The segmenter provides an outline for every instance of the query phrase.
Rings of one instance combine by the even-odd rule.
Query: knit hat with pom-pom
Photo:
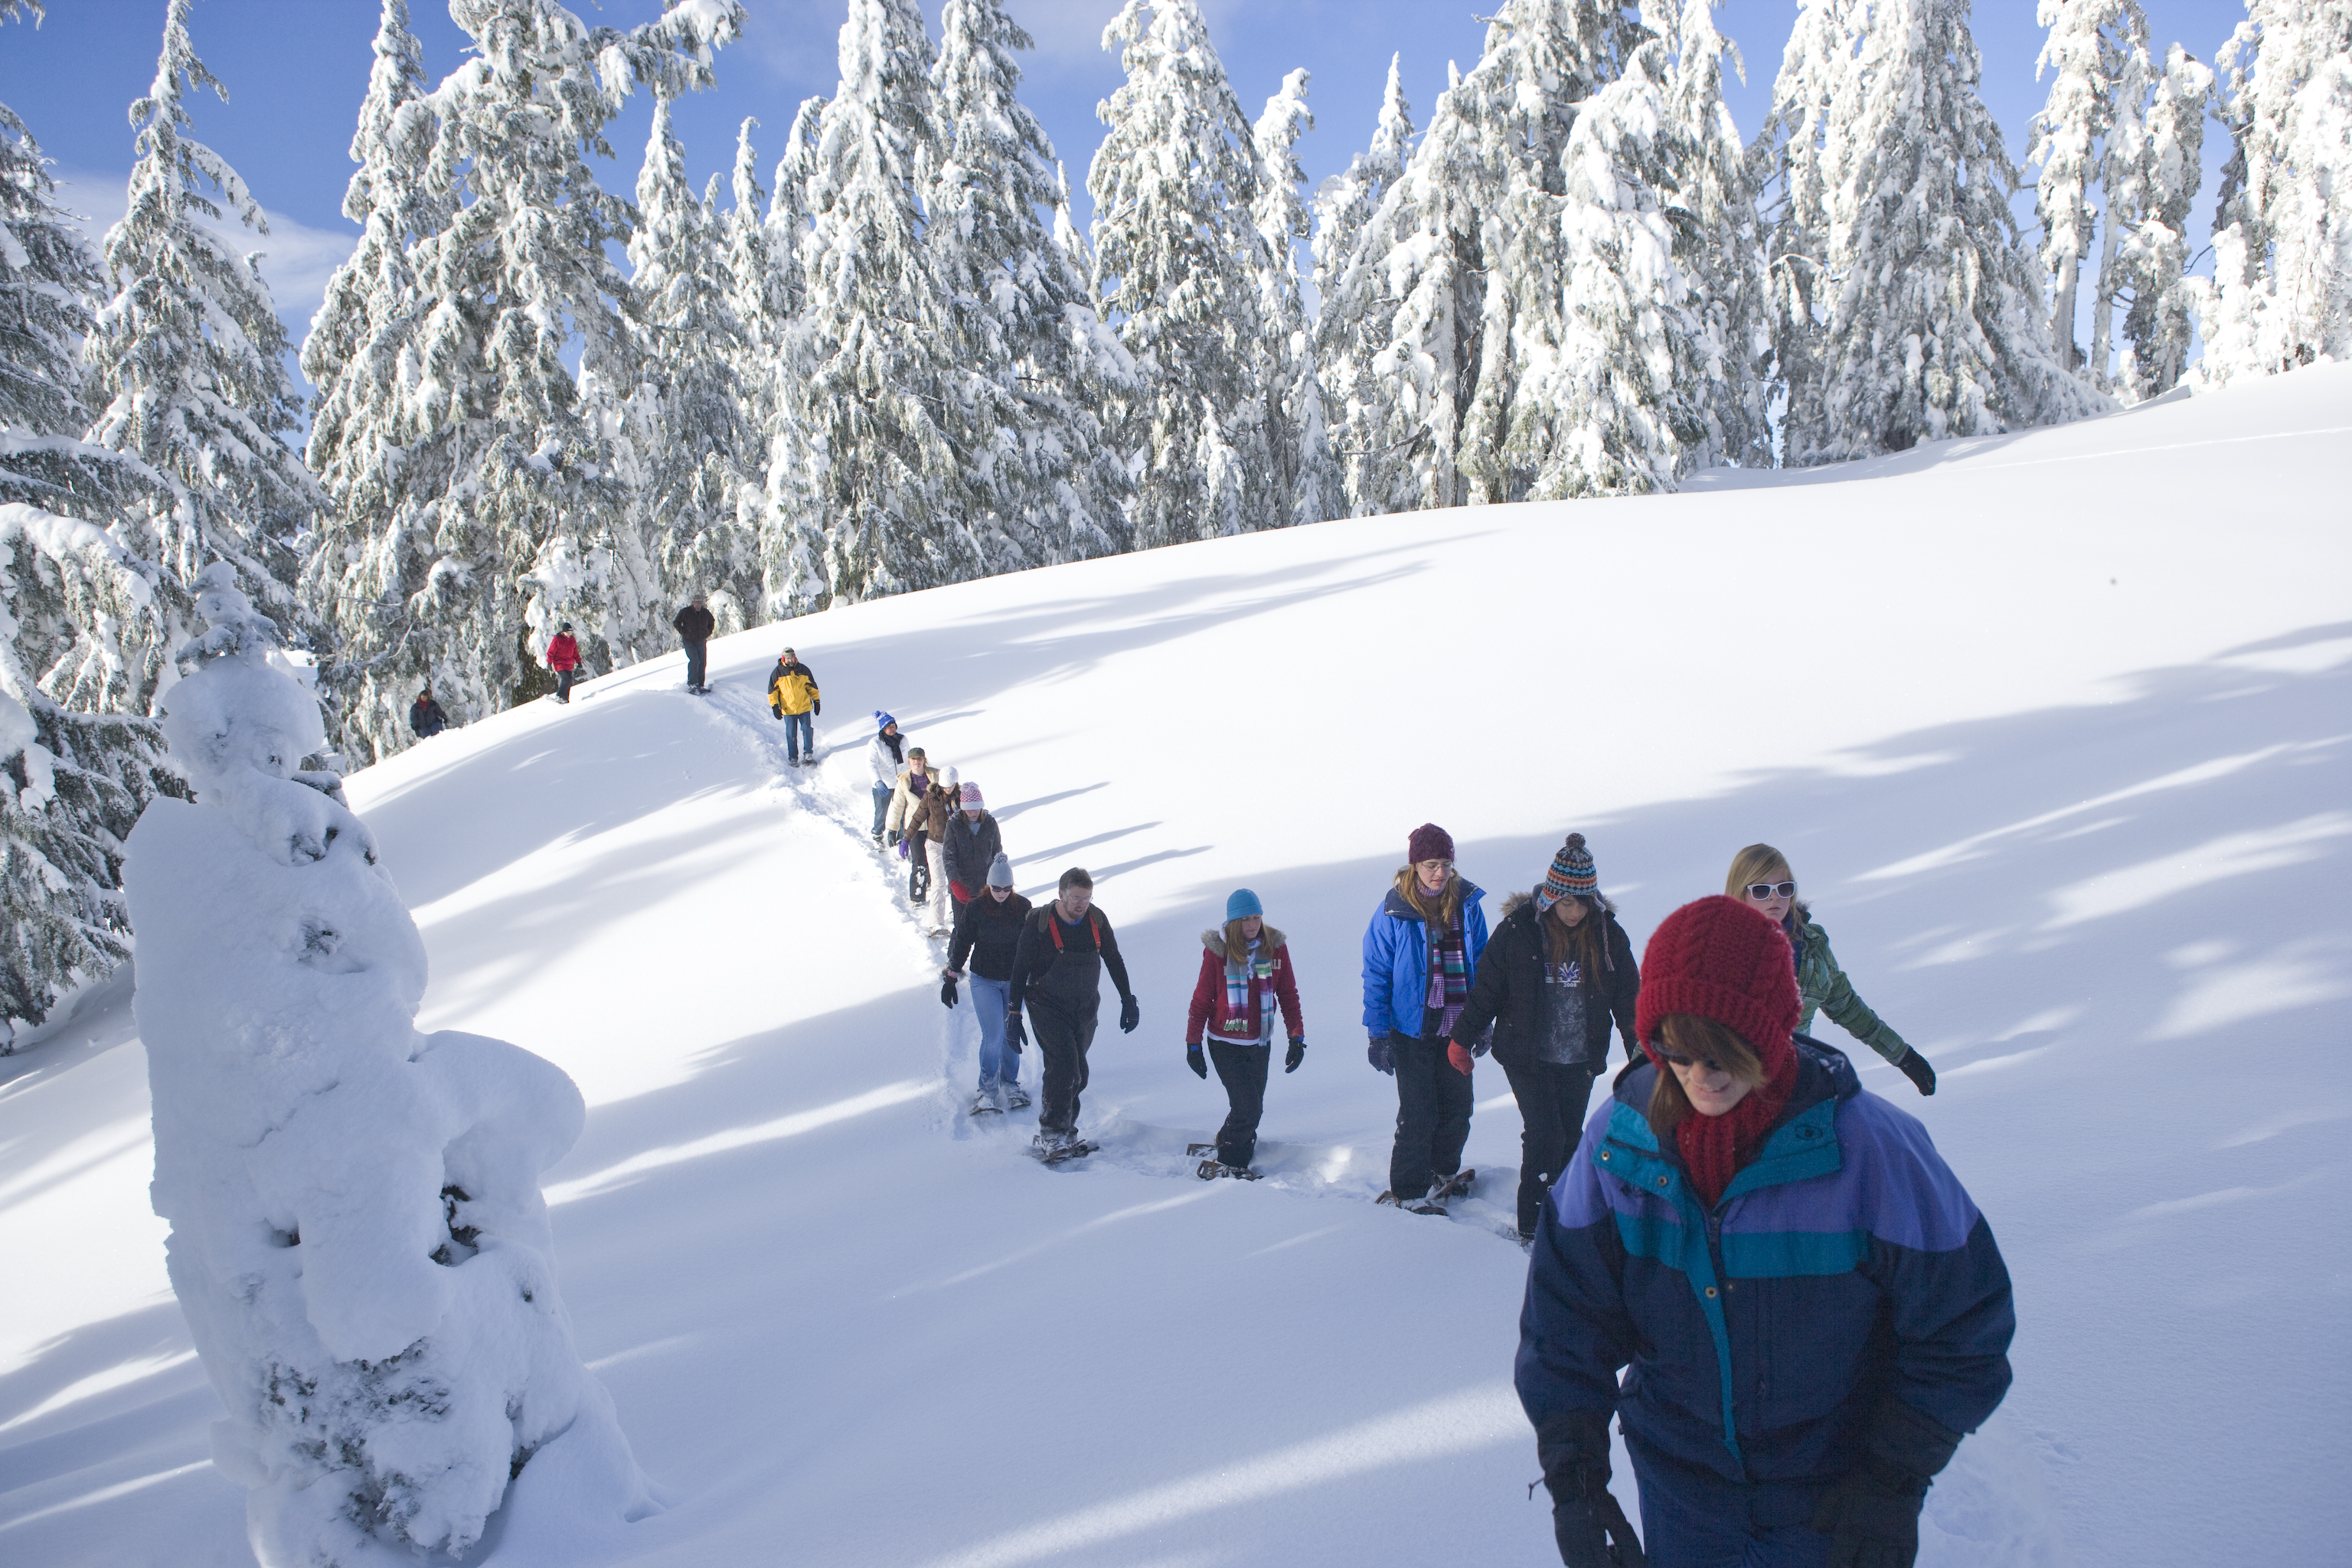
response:
[[[1671,1014],[1696,1014],[1735,1029],[1756,1051],[1767,1074],[1774,1076],[1793,1053],[1790,1037],[1801,1011],[1790,947],[1778,923],[1730,897],[1704,897],[1674,911],[1655,929],[1643,953],[1635,1022],[1636,1036],[1655,1058],[1654,1037],[1662,1020]]]
[[[1570,895],[1591,896],[1598,893],[1597,876],[1593,861],[1581,833],[1571,833],[1553,859],[1537,900],[1541,910],[1548,912],[1551,905]]]

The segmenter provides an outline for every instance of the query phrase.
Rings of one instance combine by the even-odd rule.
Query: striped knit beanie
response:
[[[1663,1018],[1675,1013],[1706,1016],[1735,1030],[1756,1050],[1767,1074],[1776,1073],[1793,1050],[1790,1040],[1801,1009],[1790,948],[1778,923],[1732,898],[1718,895],[1700,899],[1674,911],[1654,930],[1641,963],[1641,988],[1636,1005],[1635,1033],[1655,1059],[1654,1042]]]
[[[1598,887],[1594,864],[1580,833],[1570,833],[1552,860],[1537,900],[1541,910],[1546,911],[1562,898],[1571,895],[1597,896]]]

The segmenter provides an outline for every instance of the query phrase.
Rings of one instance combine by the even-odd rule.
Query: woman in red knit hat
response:
[[[1533,1249],[1516,1378],[1554,1502],[1555,1540],[1569,1568],[1613,1568],[1631,1531],[1609,1493],[1611,1415],[1619,1416],[1640,1489],[1643,1549],[1655,1568],[1910,1568],[1917,1551],[1917,1519],[1931,1480],[2005,1394],[2014,1318],[2008,1274],[1989,1226],[1916,1120],[1862,1089],[1846,1057],[1793,1031],[1801,1006],[1788,941],[1777,923],[1738,900],[1714,896],[1683,907],[1659,926],[1645,950],[1634,1026],[1650,1060],[1619,1076],[1608,1116],[1596,1119],[1546,1204]]]

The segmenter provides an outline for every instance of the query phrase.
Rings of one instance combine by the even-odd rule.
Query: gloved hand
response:
[[[1916,1047],[1908,1050],[1904,1058],[1895,1065],[1914,1083],[1922,1096],[1931,1096],[1936,1092],[1937,1079],[1933,1068]]]
[[[1122,1033],[1132,1033],[1139,1022],[1139,1006],[1136,997],[1131,994],[1123,997],[1118,1020],[1118,1026]]]
[[[1302,1063],[1306,1046],[1303,1037],[1292,1037],[1289,1040],[1285,1060],[1285,1073],[1295,1072]]]
[[[952,1009],[957,1004],[957,980],[953,975],[944,977],[940,997],[943,1005]]]
[[[1961,1437],[1891,1394],[1883,1395],[1864,1437],[1862,1461],[1826,1490],[1810,1524],[1812,1531],[1832,1536],[1827,1568],[1911,1568],[1917,1555],[1917,1520],[1933,1476],[1948,1464]]]
[[[1607,1415],[1586,1411],[1570,1417],[1568,1430],[1551,1441],[1539,1435],[1538,1451],[1545,1467],[1545,1485],[1552,1496],[1556,1543],[1565,1568],[1645,1568],[1646,1558],[1622,1510],[1607,1489],[1611,1472]]]
[[[1458,1042],[1449,1040],[1446,1052],[1449,1064],[1458,1072],[1465,1076],[1472,1075],[1474,1064],[1470,1050]]]
[[[1021,1012],[1017,1008],[1007,1011],[1004,1037],[1006,1046],[1017,1055],[1023,1051],[1026,1037]]]
[[[1209,1073],[1202,1046],[1196,1044],[1186,1047],[1186,1064],[1199,1078],[1205,1079]]]
[[[1395,1071],[1391,1049],[1386,1037],[1374,1037],[1369,1042],[1367,1055],[1369,1063],[1375,1070],[1392,1076]]]
[[[813,701],[812,717],[821,717],[822,713],[821,700]]]
[[[780,708],[772,708],[772,719],[776,721],[782,721],[783,715]]]

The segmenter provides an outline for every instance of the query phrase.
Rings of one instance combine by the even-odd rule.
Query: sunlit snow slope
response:
[[[2000,1235],[2018,1283],[2017,1386],[1930,1499],[1923,1563],[2137,1568],[2340,1564],[2348,1532],[2352,1237],[2342,1197],[2352,1100],[2352,369],[2328,368],[2078,426],[1660,500],[1412,514],[1203,544],[919,594],[746,634],[719,647],[713,699],[685,696],[675,657],[424,744],[351,783],[431,949],[423,1025],[505,1037],[564,1066],[592,1103],[585,1138],[549,1177],[564,1296],[667,1510],[582,1553],[508,1538],[488,1561],[987,1568],[1074,1564],[1533,1563],[1554,1560],[1530,1437],[1508,1389],[1525,1259],[1506,1238],[1518,1123],[1498,1071],[1478,1069],[1477,1199],[1442,1221],[1379,1207],[1394,1093],[1362,1060],[1357,942],[1414,824],[1444,824],[1495,916],[1570,827],[1585,831],[1637,945],[1671,907],[1719,888],[1731,851],[1761,837],[1786,849],[1858,987],[1944,1074],[1929,1101],[1864,1051],[1864,1083],[1922,1116]],[[148,1179],[146,1079],[122,979],[0,1076],[0,1561],[21,1565],[247,1563],[240,1494],[205,1458],[215,1402],[166,1288]],[[878,706],[988,793],[1030,895],[1085,863],[1129,955],[1145,1026],[1098,1036],[1085,1120],[1106,1152],[1050,1172],[1022,1153],[1034,1114],[979,1126],[957,1114],[973,1077],[971,1011],[940,1008],[937,960],[865,837],[866,713]],[[1223,1097],[1183,1069],[1180,1037],[1202,930],[1244,882],[1291,937],[1311,1040],[1305,1068],[1271,1084],[1258,1184],[1193,1181],[1181,1145],[1214,1129]],[[788,771],[759,689],[786,639],[824,682],[823,768]]]

